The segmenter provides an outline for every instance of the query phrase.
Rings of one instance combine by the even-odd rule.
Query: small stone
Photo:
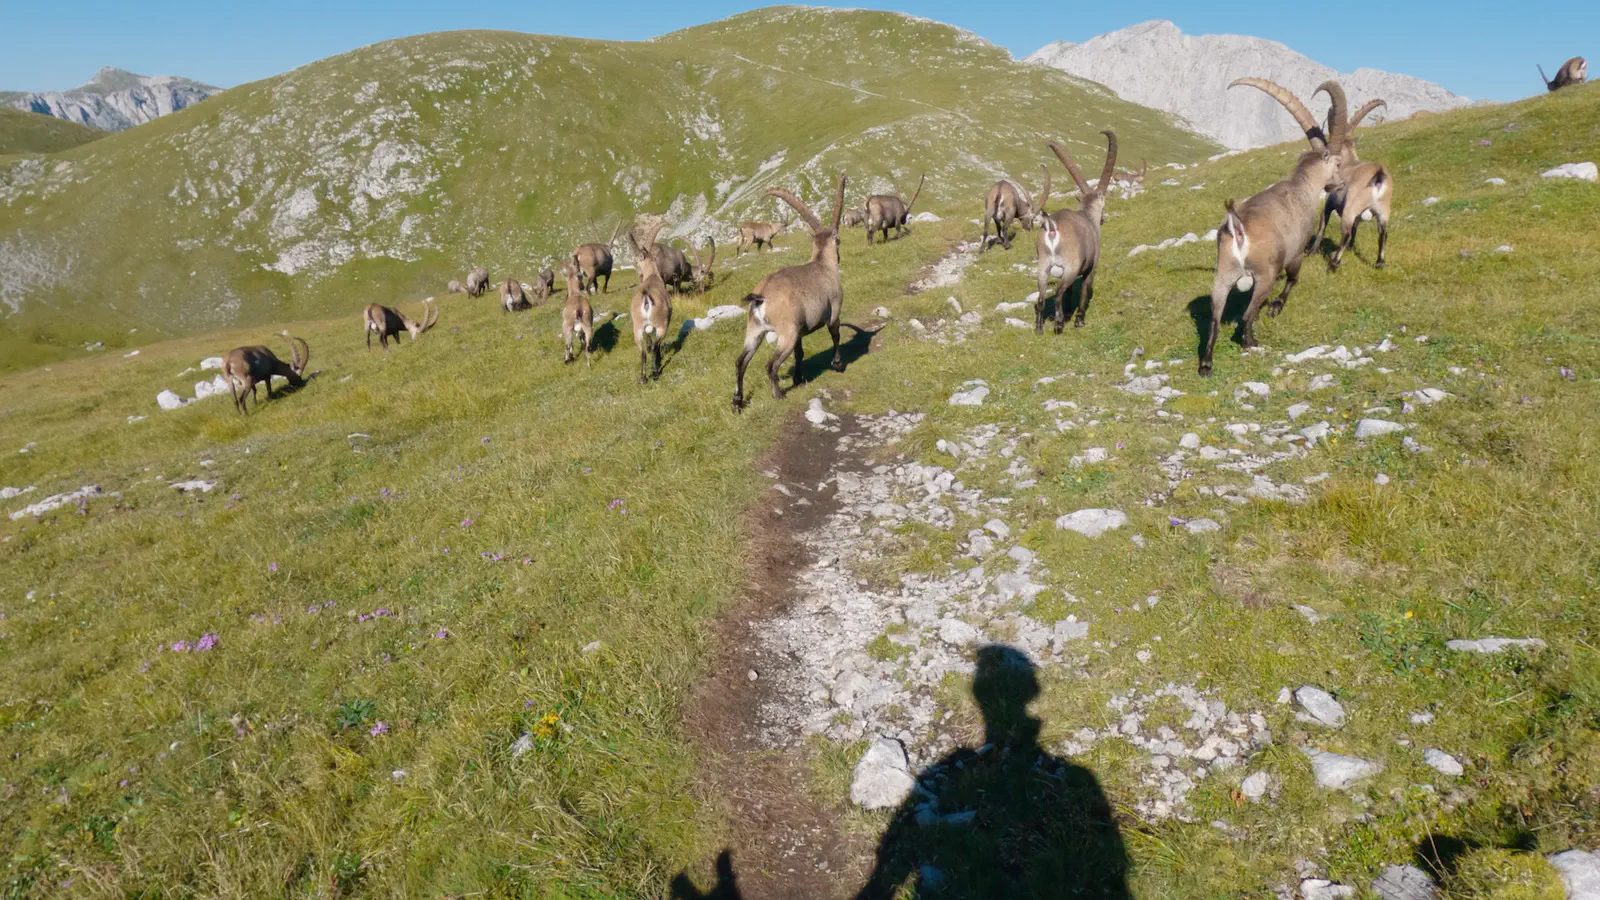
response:
[[[1381,486],[1388,485],[1391,481],[1390,476],[1384,473],[1378,473],[1375,477],[1375,483]]]
[[[1184,434],[1179,441],[1179,446],[1184,449],[1193,450],[1200,448],[1200,439],[1197,433],[1190,432]]]
[[[587,656],[599,651],[604,646],[601,641],[596,640],[584,645],[581,649],[581,654]]]
[[[1293,694],[1289,688],[1286,686],[1280,689],[1275,702],[1280,705],[1286,705],[1292,702]]]
[[[1421,201],[1423,206],[1430,207],[1440,201],[1440,198],[1434,196],[1430,196]]]
[[[1347,756],[1313,748],[1301,748],[1301,752],[1311,761],[1315,781],[1318,786],[1329,789],[1343,790],[1363,779],[1376,774],[1383,769],[1380,764],[1352,756]]]
[[[1460,639],[1446,641],[1446,648],[1460,652],[1470,652],[1486,654],[1497,654],[1512,648],[1521,648],[1529,650],[1540,650],[1546,646],[1544,640],[1537,638],[1516,638],[1490,637],[1472,640]]]
[[[1550,179],[1577,179],[1592,182],[1600,181],[1600,170],[1594,162],[1579,162],[1561,165],[1541,173],[1541,178]]]
[[[759,678],[759,673],[754,669],[747,670],[747,679],[751,682],[756,682]]]
[[[1029,323],[1014,317],[1006,317],[1003,322],[1010,327],[1022,329],[1028,329],[1032,327]]]
[[[991,391],[984,382],[977,382],[968,382],[968,385],[976,385],[969,389],[953,393],[948,400],[949,405],[956,406],[981,406]]]
[[[1261,398],[1265,398],[1269,396],[1270,392],[1270,386],[1261,382],[1246,382],[1241,384],[1235,394],[1236,398],[1249,395]]]
[[[1222,525],[1214,520],[1209,518],[1198,518],[1187,521],[1184,526],[1191,534],[1197,534],[1222,531]]]
[[[1309,412],[1311,408],[1308,403],[1299,403],[1291,405],[1287,408],[1286,413],[1288,419],[1292,421]]]
[[[997,519],[992,519],[987,522],[983,526],[986,531],[1003,540],[1008,538],[1011,532],[1009,527],[1003,522]]]
[[[1270,776],[1265,772],[1255,772],[1244,779],[1240,785],[1240,793],[1252,802],[1258,802],[1265,796],[1271,785]]]
[[[189,403],[193,403],[193,400],[184,398],[169,390],[163,390],[157,396],[157,402],[159,407],[164,410],[173,410],[181,408]]]
[[[1392,421],[1370,418],[1364,418],[1357,422],[1355,430],[1355,437],[1359,440],[1383,436],[1405,430],[1406,426]]]
[[[1427,765],[1445,775],[1458,777],[1463,774],[1464,768],[1460,761],[1443,751],[1433,748],[1427,748],[1424,753],[1424,760]]]
[[[1064,515],[1056,519],[1056,528],[1063,530],[1070,530],[1092,538],[1098,538],[1107,531],[1120,528],[1127,524],[1128,519],[1125,513],[1112,509],[1089,508]]]
[[[1567,900],[1600,900],[1600,853],[1584,851],[1580,849],[1571,849],[1549,856],[1548,861],[1558,872],[1565,890]]]
[[[1325,691],[1314,686],[1304,686],[1295,691],[1295,699],[1303,709],[1319,722],[1329,727],[1338,728],[1344,724],[1346,716],[1341,704]]]
[[[1299,893],[1302,900],[1344,900],[1355,896],[1355,889],[1350,886],[1338,884],[1325,879],[1315,878],[1301,880],[1299,887]]]
[[[874,309],[874,315],[880,318],[889,318],[891,315],[890,309],[880,306]]]
[[[1419,868],[1409,865],[1392,865],[1383,870],[1371,885],[1371,890],[1384,900],[1433,900],[1437,895],[1437,889],[1431,877]]]
[[[514,758],[519,757],[532,750],[533,744],[531,736],[527,734],[523,734],[512,744],[511,751]]]
[[[1331,427],[1329,423],[1324,420],[1313,425],[1299,430],[1298,434],[1305,438],[1307,441],[1313,444],[1325,439],[1331,434]]]
[[[1308,391],[1313,392],[1333,387],[1337,381],[1334,375],[1326,373],[1317,375],[1310,379],[1307,386]]]
[[[1512,253],[1514,248],[1508,244],[1501,245],[1496,248],[1495,252],[1502,253]]]
[[[964,646],[975,642],[980,634],[977,628],[963,621],[953,618],[945,618],[939,623],[938,630],[941,640],[954,646]]]
[[[852,801],[868,810],[889,808],[899,805],[910,793],[915,785],[915,780],[909,770],[909,762],[903,745],[897,739],[879,736],[869,747],[854,769],[850,794]]]
[[[1506,183],[1505,179],[1498,177],[1492,177],[1485,180],[1485,184],[1497,186],[1502,186]]]
[[[1410,718],[1410,722],[1415,725],[1428,725],[1433,723],[1435,718],[1434,714],[1430,711],[1424,711],[1411,714]]]

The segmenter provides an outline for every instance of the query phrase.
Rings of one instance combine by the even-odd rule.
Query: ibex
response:
[[[286,331],[281,333],[289,343],[293,362],[289,365],[278,359],[272,351],[261,345],[240,347],[229,351],[223,359],[222,374],[229,385],[236,408],[242,413],[247,413],[246,398],[256,400],[255,389],[257,384],[266,384],[268,400],[273,399],[272,378],[277,375],[286,378],[292,387],[298,388],[306,384],[303,376],[309,361],[309,347],[303,339],[291,337]]]
[[[1080,284],[1073,327],[1082,327],[1093,292],[1094,277],[1100,246],[1100,230],[1105,218],[1106,195],[1111,185],[1117,153],[1117,138],[1111,130],[1101,131],[1107,140],[1107,154],[1101,177],[1092,191],[1074,161],[1060,146],[1052,142],[1048,146],[1065,167],[1081,191],[1080,209],[1044,213],[1049,191],[1048,179],[1040,200],[1041,230],[1036,240],[1038,296],[1035,302],[1035,332],[1042,335],[1048,285],[1051,278],[1059,279],[1054,299],[1054,333],[1061,334],[1066,320],[1066,298],[1069,288],[1075,283]]]
[[[846,209],[842,217],[842,227],[857,227],[862,225],[865,220],[865,213],[864,209],[857,207],[851,207]]]
[[[586,243],[575,248],[572,253],[572,263],[578,269],[580,290],[586,289],[592,294],[601,277],[606,280],[601,289],[602,293],[608,293],[609,279],[613,265],[612,248],[617,237],[623,229],[620,222],[610,238],[605,244],[595,243]]]
[[[392,338],[399,344],[398,335],[402,332],[408,332],[413,341],[432,328],[438,321],[438,310],[433,298],[424,299],[422,317],[419,321],[410,319],[395,309],[374,303],[367,306],[363,314],[367,346],[370,351],[373,334],[378,336],[381,348],[387,351],[387,343]]]
[[[980,240],[980,252],[989,246],[988,229],[992,221],[996,230],[996,241],[1006,249],[1011,249],[1012,237],[1010,231],[1012,224],[1019,224],[1025,229],[1031,231],[1037,219],[1041,218],[1043,196],[1048,194],[1049,171],[1042,165],[1045,176],[1046,187],[1036,206],[1016,184],[1006,178],[996,182],[988,189],[985,200],[985,208],[982,222],[983,230]]]
[[[779,367],[792,352],[795,358],[792,380],[798,385],[803,354],[802,338],[826,325],[835,347],[830,368],[841,373],[846,368],[840,352],[840,318],[842,303],[838,233],[847,178],[841,173],[831,227],[826,227],[793,193],[781,188],[769,189],[768,193],[787,202],[812,231],[813,249],[810,261],[802,265],[785,267],[768,275],[740,302],[748,307],[745,343],[736,363],[736,387],[732,404],[733,412],[740,413],[746,404],[743,388],[745,371],[768,331],[777,332],[776,346],[767,368],[773,398],[783,399],[785,392],[779,388]]]
[[[1313,148],[1300,156],[1292,175],[1239,204],[1229,199],[1225,204],[1226,215],[1217,235],[1217,272],[1211,292],[1211,325],[1198,366],[1200,376],[1211,375],[1214,350],[1228,298],[1234,290],[1252,292],[1241,326],[1241,343],[1246,349],[1256,346],[1252,328],[1264,301],[1281,273],[1287,275],[1283,293],[1269,306],[1269,315],[1275,316],[1282,310],[1295,284],[1314,224],[1316,207],[1324,191],[1333,192],[1342,185],[1342,159],[1336,149],[1344,138],[1339,133],[1326,138],[1311,114],[1295,96],[1272,82],[1257,78],[1242,78],[1229,86],[1248,85],[1261,89],[1282,103],[1305,133]],[[1330,121],[1344,123],[1344,93],[1336,82],[1326,80],[1316,92],[1327,91],[1339,109]]]
[[[1330,132],[1344,135],[1337,149],[1340,153],[1342,186],[1328,194],[1318,230],[1305,251],[1312,254],[1319,247],[1330,218],[1337,213],[1341,219],[1341,243],[1328,262],[1330,271],[1337,270],[1347,249],[1353,246],[1358,226],[1363,219],[1375,219],[1379,230],[1379,241],[1375,268],[1384,268],[1388,226],[1394,188],[1392,175],[1381,164],[1360,161],[1356,152],[1354,133],[1363,118],[1377,107],[1388,105],[1382,99],[1374,99],[1364,104],[1348,122],[1330,122]],[[1335,104],[1334,112],[1342,114],[1342,104]]]
[[[591,363],[591,353],[593,338],[593,311],[586,293],[581,284],[582,272],[575,261],[564,264],[562,270],[566,278],[567,288],[563,312],[563,337],[565,345],[564,363],[574,362],[573,339],[575,332],[582,333],[586,365]]]
[[[1559,89],[1580,84],[1586,82],[1587,66],[1586,60],[1582,57],[1574,57],[1565,62],[1558,70],[1556,77],[1552,80],[1545,77],[1541,64],[1539,68],[1541,79],[1545,81],[1548,91],[1555,91]]]
[[[867,198],[865,206],[865,220],[868,246],[872,244],[873,232],[881,231],[883,241],[887,241],[889,228],[895,228],[897,238],[909,232],[907,225],[911,210],[919,195],[926,177],[924,174],[919,181],[917,189],[909,203],[902,201],[899,195],[872,195]]]
[[[668,245],[654,243],[653,235],[648,252],[661,280],[675,291],[682,293],[684,284],[693,284],[693,268],[682,251]]]
[[[519,280],[515,279],[507,279],[502,283],[500,292],[503,311],[512,312],[531,308],[532,304],[529,300]]]
[[[774,237],[787,233],[793,221],[791,218],[786,220],[781,219],[778,224],[756,221],[747,221],[739,225],[739,242],[736,248],[736,256],[740,256],[746,247],[753,247],[758,251],[764,246],[769,250],[775,248]]]
[[[708,254],[702,253],[702,249],[698,247],[694,248],[695,256],[695,262],[692,275],[694,284],[698,292],[702,294],[713,286],[715,277],[713,269],[716,251],[716,246],[714,236],[708,236],[706,246],[710,249]]]
[[[486,269],[480,267],[474,269],[469,273],[466,286],[466,292],[473,297],[480,297],[488,290],[489,277]]]
[[[1143,181],[1148,171],[1148,160],[1141,160],[1141,166],[1139,170],[1119,170],[1115,176],[1117,180],[1127,181],[1133,184],[1142,184]]]
[[[464,287],[460,281],[452,279],[447,283],[447,294],[462,294],[466,292]]]
[[[532,286],[534,304],[542,304],[548,300],[553,291],[555,274],[553,270],[547,267],[542,269]]]
[[[640,353],[640,383],[659,378],[661,371],[661,350],[671,322],[671,305],[667,287],[656,264],[655,240],[661,226],[659,222],[647,229],[644,243],[637,242],[632,231],[627,234],[636,255],[641,280],[632,299],[631,316],[635,341]],[[653,354],[653,369],[648,365]]]

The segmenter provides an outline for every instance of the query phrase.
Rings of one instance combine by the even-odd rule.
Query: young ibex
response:
[[[910,231],[907,226],[911,210],[919,195],[926,177],[924,173],[919,182],[917,189],[909,203],[903,201],[899,195],[872,195],[867,198],[865,208],[865,221],[868,245],[872,244],[874,231],[881,232],[883,241],[887,241],[889,228],[895,228],[897,239]]]
[[[1038,297],[1035,302],[1035,334],[1043,334],[1044,313],[1050,278],[1059,279],[1054,298],[1054,333],[1061,334],[1066,320],[1066,298],[1070,287],[1077,282],[1079,286],[1073,327],[1082,327],[1088,306],[1092,298],[1094,278],[1100,246],[1100,230],[1105,218],[1106,195],[1111,185],[1117,153],[1117,138],[1111,130],[1103,130],[1107,143],[1107,154],[1101,177],[1092,191],[1074,161],[1060,146],[1052,142],[1048,146],[1065,167],[1081,191],[1080,209],[1045,213],[1049,189],[1048,181],[1040,200],[1041,230],[1036,240]]]
[[[1388,226],[1394,189],[1392,174],[1379,163],[1359,161],[1356,150],[1354,133],[1363,118],[1379,106],[1387,107],[1385,100],[1375,99],[1364,104],[1348,122],[1330,122],[1329,131],[1344,136],[1337,149],[1342,159],[1341,172],[1342,186],[1328,194],[1319,226],[1307,248],[1308,253],[1315,252],[1320,245],[1330,218],[1337,214],[1341,220],[1341,242],[1328,263],[1330,271],[1338,270],[1347,249],[1353,246],[1360,221],[1374,219],[1380,232],[1375,268],[1384,268]],[[1334,114],[1343,114],[1342,105],[1335,103]]]
[[[1241,325],[1241,343],[1246,349],[1256,346],[1252,325],[1280,273],[1287,275],[1284,291],[1269,307],[1269,315],[1275,316],[1282,310],[1297,279],[1310,236],[1315,226],[1315,209],[1324,191],[1332,192],[1341,186],[1342,159],[1336,149],[1344,138],[1339,133],[1327,138],[1303,103],[1282,87],[1262,78],[1242,78],[1230,84],[1255,86],[1274,97],[1292,114],[1313,148],[1299,157],[1293,174],[1239,204],[1225,202],[1226,216],[1217,235],[1217,272],[1211,292],[1211,325],[1198,366],[1200,376],[1211,375],[1214,350],[1228,298],[1234,290],[1249,291],[1251,298]],[[1336,105],[1343,107],[1345,94],[1336,82],[1326,81],[1317,90],[1328,92]],[[1342,107],[1331,121],[1342,124],[1345,118]]]
[[[850,207],[845,210],[841,220],[842,227],[857,227],[862,225],[865,220],[865,210],[859,207]]]
[[[698,293],[702,294],[713,286],[715,278],[713,268],[716,251],[715,237],[708,235],[706,245],[709,249],[709,254],[703,253],[701,248],[695,246],[695,263],[693,268],[692,279]]]
[[[447,284],[447,294],[462,294],[466,292],[464,287],[460,281],[452,279]]]
[[[547,267],[541,270],[532,286],[533,300],[534,304],[539,305],[547,301],[553,292],[555,273],[551,268]]]
[[[846,368],[840,352],[840,318],[842,303],[838,233],[847,178],[841,173],[831,227],[827,227],[791,192],[775,187],[767,192],[787,202],[812,231],[813,251],[808,263],[779,269],[765,277],[741,302],[748,307],[745,343],[736,363],[736,387],[732,404],[733,412],[740,413],[746,404],[743,388],[745,371],[768,331],[777,332],[776,346],[767,368],[773,398],[783,399],[785,392],[779,388],[779,367],[792,351],[795,361],[792,378],[798,385],[803,357],[802,338],[826,325],[833,341],[834,353],[830,368],[841,373]]]
[[[659,222],[647,229],[643,244],[634,240],[633,231],[628,233],[635,252],[641,280],[632,299],[631,316],[635,341],[640,353],[640,383],[659,378],[661,371],[661,351],[670,325],[672,314],[669,292],[656,263],[655,240],[661,226]],[[648,365],[653,354],[653,369]]]
[[[1148,170],[1148,160],[1141,160],[1141,167],[1137,170],[1120,170],[1115,174],[1116,180],[1126,181],[1132,184],[1142,185]]]
[[[1040,212],[1044,199],[1039,200],[1036,206],[1017,184],[1006,178],[991,185],[986,195],[980,242],[980,252],[989,247],[988,226],[993,223],[996,230],[995,242],[1009,250],[1012,244],[1011,225],[1018,224],[1030,231],[1042,216]],[[1045,176],[1045,188],[1040,198],[1048,194],[1049,172],[1045,166],[1041,166]]]
[[[466,286],[466,292],[473,297],[480,297],[488,290],[489,277],[486,269],[480,267],[474,269],[469,273]]]
[[[364,311],[364,330],[369,351],[373,335],[379,336],[380,347],[386,351],[389,339],[393,338],[398,346],[398,335],[402,332],[408,332],[413,341],[434,326],[438,319],[438,310],[431,296],[423,301],[423,311],[421,320],[412,320],[393,308],[374,303],[367,306]]]
[[[572,253],[572,264],[578,269],[580,290],[586,289],[592,294],[601,277],[606,280],[601,289],[602,293],[608,293],[609,279],[613,265],[612,248],[623,227],[620,222],[610,238],[605,244],[595,243],[586,243],[575,248]]]
[[[502,283],[500,292],[503,310],[507,313],[531,308],[532,304],[529,300],[519,280],[515,279],[507,279]]]
[[[1541,79],[1545,81],[1548,91],[1552,91],[1586,82],[1587,64],[1583,57],[1574,57],[1565,62],[1558,70],[1556,77],[1552,80],[1546,78],[1540,64],[1539,69]]]
[[[589,301],[589,295],[582,286],[582,272],[577,263],[575,253],[575,260],[564,264],[562,270],[566,278],[567,287],[563,313],[563,337],[565,345],[564,363],[574,362],[573,338],[576,331],[582,334],[586,365],[591,364],[591,352],[593,340],[593,311]]]
[[[242,413],[247,413],[246,398],[256,400],[255,389],[257,384],[266,384],[268,400],[273,399],[272,378],[277,375],[286,378],[292,387],[299,388],[305,384],[304,373],[309,361],[309,347],[303,339],[291,337],[286,331],[280,334],[288,340],[291,351],[292,364],[283,363],[269,348],[260,345],[235,348],[227,353],[223,359],[222,374],[229,385],[236,408]]]
[[[746,247],[753,247],[757,252],[764,246],[770,250],[775,248],[774,237],[787,233],[793,221],[793,217],[781,220],[778,224],[756,221],[747,221],[739,225],[739,240],[736,250],[736,256],[740,256]]]

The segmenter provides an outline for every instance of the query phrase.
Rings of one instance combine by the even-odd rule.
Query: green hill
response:
[[[0,105],[0,167],[9,168],[23,165],[23,161],[2,159],[9,155],[58,153],[105,137],[105,132],[56,118]]]
[[[441,33],[381,43],[226,92],[211,101],[68,155],[71,171],[39,174],[20,162],[0,170],[0,297],[10,310],[0,341],[70,347],[90,340],[122,345],[136,326],[140,340],[329,313],[369,302],[433,294],[474,263],[523,277],[582,240],[603,239],[622,215],[671,209],[678,233],[714,234],[726,242],[740,219],[774,213],[763,188],[782,181],[814,197],[830,172],[849,171],[855,198],[930,174],[920,207],[959,200],[977,205],[978,187],[1007,171],[1035,185],[1037,150],[1048,137],[1098,141],[1095,130],[1114,125],[1129,157],[1192,162],[1215,149],[1145,110],[1054,71],[1013,62],[1005,51],[950,27],[894,14],[782,9],[763,10],[638,45],[496,32]]]

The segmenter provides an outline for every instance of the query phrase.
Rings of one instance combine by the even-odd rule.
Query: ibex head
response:
[[[281,334],[289,343],[291,351],[291,368],[297,377],[303,377],[309,362],[309,347],[306,341],[291,336],[285,329]]]
[[[421,320],[404,319],[404,323],[407,330],[413,340],[433,327],[437,322],[439,313],[433,297],[423,300],[424,308]]]
[[[1045,221],[1049,216],[1047,208],[1051,190],[1051,171],[1042,163],[1040,167],[1043,174],[1043,187],[1034,204],[1031,214],[1022,219],[1023,226],[1031,231],[1034,226],[1045,227]]]
[[[703,293],[713,286],[715,275],[713,269],[716,250],[714,236],[708,236],[706,244],[709,249],[709,255],[703,255],[700,247],[694,247],[695,263],[692,269],[692,279],[698,291]]]
[[[1095,188],[1091,190],[1074,161],[1060,146],[1052,142],[1048,146],[1068,171],[1082,194],[1081,211],[1093,221],[1100,225],[1104,223],[1106,194],[1112,182],[1117,154],[1117,138],[1110,129],[1100,132],[1107,137],[1107,154],[1104,168]]]
[[[844,193],[848,178],[841,173],[835,200],[834,213],[831,225],[826,225],[797,197],[787,189],[773,188],[768,190],[768,195],[780,198],[790,206],[807,225],[813,236],[813,260],[826,260],[834,266],[838,265],[839,229],[843,211]]]

